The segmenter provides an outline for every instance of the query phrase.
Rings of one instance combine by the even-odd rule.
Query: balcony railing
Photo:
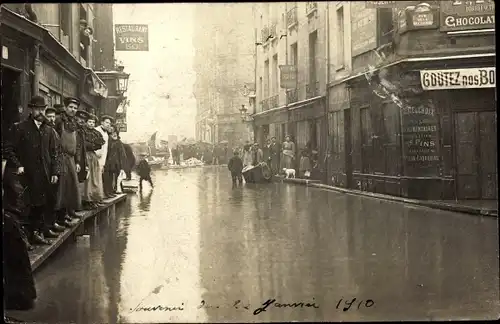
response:
[[[279,95],[276,95],[269,98],[269,103],[270,109],[277,108],[279,105]]]
[[[319,95],[319,82],[313,82],[306,85],[306,99],[313,98]]]
[[[287,90],[286,94],[287,104],[289,104],[294,103],[298,101],[298,92],[296,88],[295,89],[291,89]]]
[[[266,43],[268,40],[270,33],[270,29],[266,26],[264,26],[261,31],[261,41],[262,43]]]
[[[290,28],[294,26],[298,23],[297,12],[297,7],[294,7],[287,12],[287,24],[288,28]]]
[[[306,2],[306,14],[309,15],[317,10],[317,2]]]
[[[260,102],[261,110],[264,111],[269,110],[269,98],[267,99],[265,99]]]

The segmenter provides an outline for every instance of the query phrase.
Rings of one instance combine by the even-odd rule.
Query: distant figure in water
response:
[[[234,156],[230,158],[230,159],[228,163],[228,169],[230,170],[232,179],[233,187],[236,186],[237,181],[239,185],[241,185],[243,180],[242,179],[243,162],[239,156],[239,152],[238,151],[234,151]]]
[[[141,159],[137,167],[137,172],[139,176],[139,190],[142,191],[142,184],[143,180],[145,180],[149,182],[152,188],[154,187],[151,177],[151,169],[149,164],[146,159],[146,155],[145,154],[141,154]]]

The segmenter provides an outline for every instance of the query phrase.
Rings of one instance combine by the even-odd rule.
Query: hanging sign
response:
[[[297,86],[297,66],[295,65],[281,65],[279,66],[280,70],[280,87],[282,88],[289,89],[296,88]]]
[[[443,70],[424,70],[420,71],[422,89],[426,90],[438,90],[461,89],[484,88],[496,88],[495,67],[488,67],[486,68],[453,69]]]
[[[441,7],[440,5],[441,15],[440,30],[448,32],[449,31],[470,30],[485,29],[495,29],[495,6],[493,0],[480,0],[456,1],[441,1]]]
[[[148,25],[144,24],[115,24],[115,35],[116,51],[149,51],[148,30]]]

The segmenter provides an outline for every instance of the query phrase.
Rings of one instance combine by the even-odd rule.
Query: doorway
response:
[[[20,120],[20,115],[19,108],[21,103],[20,98],[21,86],[20,88],[21,73],[11,69],[2,66],[1,69],[1,121],[2,129],[5,130],[9,129],[11,125]]]
[[[484,111],[482,112],[460,112],[455,114],[455,131],[456,163],[457,167],[456,178],[456,185],[457,199],[497,199],[497,147],[496,124],[496,111]]]

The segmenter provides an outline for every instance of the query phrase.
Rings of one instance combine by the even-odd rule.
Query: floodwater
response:
[[[44,322],[109,323],[313,321],[357,321],[473,319],[497,319],[500,311],[497,219],[434,210],[282,183],[247,184],[240,188],[232,188],[227,167],[205,167],[204,168],[154,171],[155,188],[151,190],[146,183],[142,193],[133,194],[108,217],[101,218],[97,226],[89,225],[87,231],[91,238],[68,242],[35,274],[39,297],[34,311],[10,313],[15,317],[28,321]]]

